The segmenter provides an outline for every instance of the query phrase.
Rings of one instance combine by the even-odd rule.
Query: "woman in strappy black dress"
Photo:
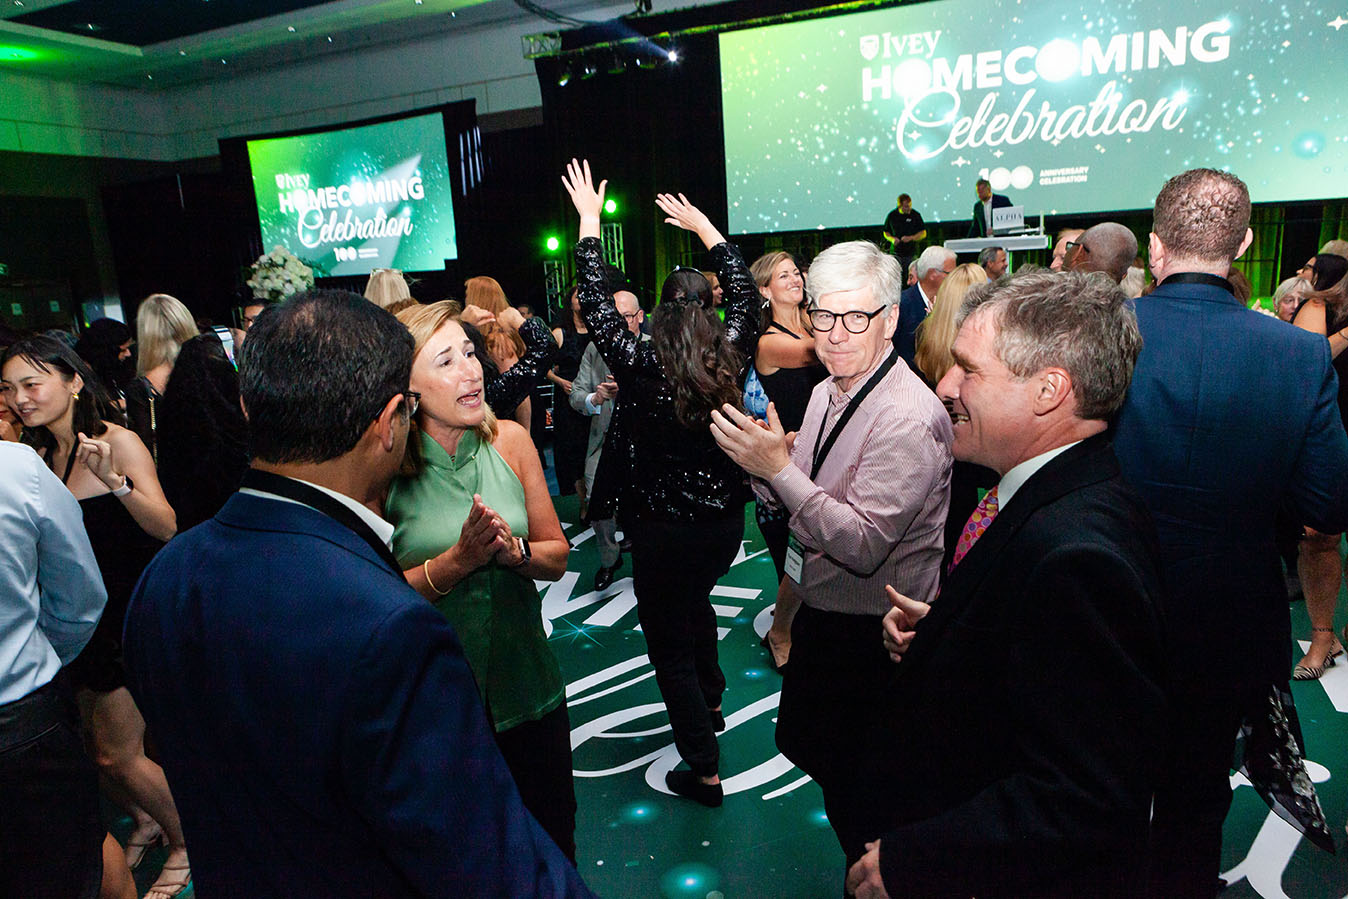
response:
[[[814,387],[827,376],[827,371],[815,356],[812,332],[805,314],[804,278],[795,259],[790,253],[779,251],[760,256],[749,269],[763,298],[761,332],[755,352],[754,367],[767,398],[774,406],[784,429],[789,433],[799,429]],[[790,518],[783,509],[774,509],[756,502],[756,519],[775,566],[779,589],[771,626],[762,641],[771,653],[774,668],[785,664],[789,655],[791,622],[799,602],[782,586]]]

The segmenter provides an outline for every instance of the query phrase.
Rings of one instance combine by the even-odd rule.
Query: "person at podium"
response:
[[[1007,196],[992,193],[991,183],[987,179],[981,178],[976,182],[977,201],[974,205],[967,238],[984,238],[993,234],[993,209],[1008,207],[1013,205]]]
[[[891,252],[901,264],[905,283],[913,258],[916,254],[919,242],[925,239],[927,234],[924,221],[920,213],[913,209],[910,195],[904,193],[897,196],[897,206],[889,212],[884,223],[883,233]]]

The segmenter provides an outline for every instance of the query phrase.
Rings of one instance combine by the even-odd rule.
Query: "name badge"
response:
[[[790,533],[788,537],[784,568],[786,575],[796,584],[801,583],[803,568],[804,548],[794,534]]]

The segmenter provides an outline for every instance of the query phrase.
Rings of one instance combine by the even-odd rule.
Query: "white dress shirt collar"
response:
[[[320,491],[341,503],[357,515],[391,550],[391,542],[395,530],[394,526],[351,497],[318,484],[295,478],[291,479]],[[294,500],[264,491],[246,487],[239,489],[240,493],[286,502],[291,502],[301,505],[305,504]]]
[[[997,503],[999,511],[1004,509],[1016,492],[1036,473],[1052,459],[1081,442],[1074,441],[1031,458],[1016,465],[1003,476],[997,486]]]

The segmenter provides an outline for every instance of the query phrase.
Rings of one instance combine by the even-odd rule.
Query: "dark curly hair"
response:
[[[723,323],[716,315],[694,302],[672,302],[659,305],[652,316],[652,347],[663,370],[672,393],[677,421],[686,429],[697,430],[708,427],[710,412],[727,404],[742,408],[742,392],[738,377],[743,365],[741,354],[726,337]]]

